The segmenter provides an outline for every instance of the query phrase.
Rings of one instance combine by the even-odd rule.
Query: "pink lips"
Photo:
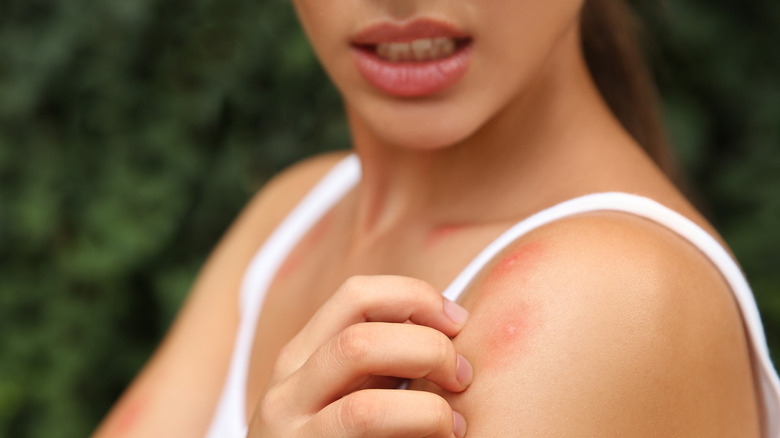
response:
[[[369,83],[383,92],[399,97],[422,97],[432,95],[445,90],[455,84],[468,70],[471,52],[471,43],[461,44],[451,56],[442,59],[420,62],[392,62],[379,58],[374,49],[378,43],[408,43],[418,39],[437,38],[453,38],[465,41],[469,36],[451,25],[428,19],[419,19],[403,25],[385,23],[369,27],[356,34],[351,40],[358,70]]]

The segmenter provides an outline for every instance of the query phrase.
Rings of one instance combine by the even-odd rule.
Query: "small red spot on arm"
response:
[[[140,401],[136,401],[133,403],[128,405],[116,423],[116,432],[119,434],[124,434],[130,431],[137,422],[142,411],[143,406]]]
[[[135,427],[139,421],[147,403],[145,396],[131,396],[125,400],[121,401],[116,411],[112,414],[104,428],[105,433],[100,435],[102,437],[120,437],[129,434]]]

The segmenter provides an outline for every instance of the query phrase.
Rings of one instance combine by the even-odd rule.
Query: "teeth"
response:
[[[376,46],[376,53],[380,58],[394,62],[400,62],[413,61],[422,62],[446,58],[455,52],[456,44],[452,38],[435,38],[433,39],[421,39],[413,41],[410,43],[381,43]]]
[[[456,44],[454,40],[449,38],[438,38],[437,42],[440,51],[446,53],[448,56],[454,52],[456,48]]]
[[[389,46],[389,59],[394,62],[401,62],[409,60],[411,56],[410,44],[396,43],[390,43]]]
[[[426,60],[434,58],[434,50],[438,55],[438,48],[434,49],[434,46],[433,40],[429,39],[423,39],[414,41],[410,44],[415,60]]]

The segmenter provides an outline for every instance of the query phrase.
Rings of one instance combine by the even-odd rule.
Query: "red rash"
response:
[[[291,253],[290,253],[278,270],[276,274],[277,279],[283,279],[289,277],[300,265],[302,261],[303,257],[295,250]]]
[[[425,246],[430,247],[435,245],[444,239],[453,235],[469,227],[469,225],[461,224],[454,225],[448,225],[439,227],[434,230],[430,232],[425,241]]]
[[[276,273],[276,279],[283,279],[288,277],[299,268],[305,257],[306,252],[299,247],[294,249],[287,257]],[[332,220],[332,214],[328,213],[311,229],[306,237],[301,243],[306,246],[314,246],[324,238],[330,228]]]
[[[500,290],[500,284],[509,281],[516,282],[524,276],[527,272],[536,267],[541,256],[543,255],[545,247],[542,242],[535,241],[517,247],[511,252],[503,257],[491,270],[485,280],[480,296],[482,297],[486,292]]]
[[[501,303],[491,306],[489,315],[490,321],[486,321],[484,337],[482,341],[483,353],[480,363],[483,368],[503,368],[512,366],[516,358],[523,355],[536,325],[527,303],[521,302],[514,302],[508,305]]]
[[[538,321],[529,302],[523,295],[526,275],[537,266],[540,258],[544,253],[545,247],[541,242],[532,242],[520,246],[500,260],[489,273],[480,287],[474,309],[479,316],[479,325],[483,333],[480,341],[483,351],[481,365],[486,368],[501,368],[512,366],[516,359],[524,354],[535,330],[538,326]]]
[[[116,419],[110,427],[111,432],[110,436],[119,436],[124,435],[131,431],[132,429],[138,421],[145,404],[145,400],[141,399],[134,399],[130,398],[126,405],[121,408]]]
[[[322,217],[321,219],[315,227],[310,231],[308,236],[306,240],[308,244],[315,244],[321,240],[326,235],[327,231],[331,228],[331,224],[333,220],[333,213],[329,213]]]

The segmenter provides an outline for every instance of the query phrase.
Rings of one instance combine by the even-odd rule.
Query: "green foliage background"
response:
[[[0,437],[85,437],[150,353],[169,324],[205,256],[249,196],[273,173],[306,155],[349,146],[339,98],[318,67],[296,23],[290,5],[282,0],[179,0],[89,1],[5,0],[0,3]],[[754,286],[774,352],[780,351],[780,55],[780,4],[773,0],[677,0],[640,6],[655,42],[648,50],[662,90],[666,118],[681,161],[702,199],[702,206],[733,247]]]

